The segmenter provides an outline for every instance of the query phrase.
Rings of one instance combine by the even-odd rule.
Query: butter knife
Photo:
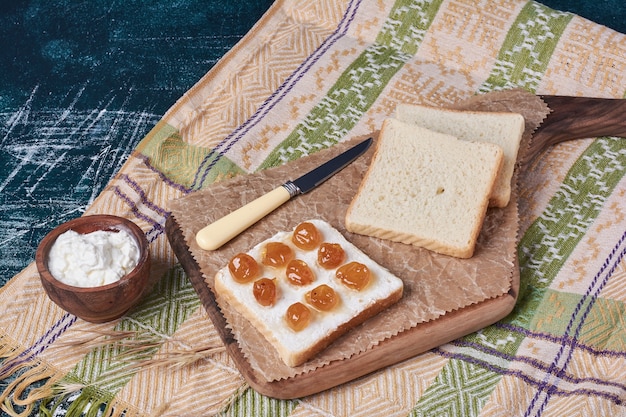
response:
[[[361,155],[369,148],[372,142],[372,137],[361,142],[298,178],[287,182],[201,229],[196,235],[196,242],[203,250],[216,250],[292,198],[310,191],[344,168]]]

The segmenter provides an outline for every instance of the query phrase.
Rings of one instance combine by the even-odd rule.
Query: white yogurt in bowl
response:
[[[54,278],[68,285],[79,287],[94,287],[106,285],[117,281],[130,272],[136,267],[140,256],[140,250],[134,238],[125,230],[109,231],[100,230],[85,234],[80,234],[70,229],[58,236],[51,248],[48,259],[48,267]]]

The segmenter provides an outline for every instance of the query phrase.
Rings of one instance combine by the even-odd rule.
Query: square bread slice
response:
[[[522,136],[525,126],[525,121],[523,115],[515,113],[464,111],[409,104],[400,104],[396,107],[395,118],[404,122],[418,125],[437,132],[451,135],[463,140],[487,142],[493,143],[501,147],[504,153],[503,165],[490,198],[490,207],[506,207],[509,203],[511,191],[511,183]]]
[[[324,220],[314,219],[299,224],[294,230],[300,230],[301,225],[312,226],[320,238],[313,248],[302,248],[293,241],[294,231],[282,231],[255,246],[244,254],[237,254],[228,264],[243,265],[238,259],[248,254],[259,269],[247,282],[239,282],[234,278],[244,269],[235,269],[234,274],[227,265],[216,273],[214,288],[219,300],[223,299],[248,320],[276,350],[285,364],[292,367],[302,364],[321,351],[341,335],[397,302],[403,295],[403,282],[385,268],[371,260],[367,255],[345,239],[341,233]],[[311,313],[308,322],[300,320],[307,326],[295,331],[289,324],[289,308],[296,303],[300,303]],[[362,286],[353,284],[359,279],[339,279],[336,271],[345,271],[345,266],[365,265],[368,279]],[[255,287],[263,278],[269,278],[275,285],[275,300],[270,304],[266,298],[263,306],[255,294]],[[327,304],[330,308],[318,308],[311,295],[322,285],[330,286],[338,304]],[[319,252],[327,254],[332,252],[321,250],[327,244],[339,244],[345,257],[330,257],[339,261],[336,265],[319,260]],[[313,277],[312,283],[300,278],[307,275],[290,266],[292,261],[297,266],[301,260],[309,267]],[[365,275],[346,273],[343,278]],[[304,314],[292,313],[301,318]],[[285,245],[274,245],[278,242]]]
[[[473,255],[476,243],[488,206],[488,202],[503,161],[503,150],[493,143],[465,141],[391,118],[383,122],[372,161],[347,211],[345,220],[347,231],[418,246],[443,254],[467,259]]]

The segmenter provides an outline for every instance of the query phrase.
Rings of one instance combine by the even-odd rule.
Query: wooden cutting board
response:
[[[336,227],[351,241],[375,260],[404,279],[402,264],[414,257],[432,256],[427,251],[406,245],[350,234],[343,229],[342,220],[346,207],[355,191],[371,157],[371,150],[348,167],[312,192],[292,200],[217,251],[207,253],[198,248],[194,240],[195,233],[203,226],[278,185],[284,180],[293,178],[347,147],[350,143],[343,143],[281,167],[225,181],[171,203],[172,213],[166,223],[166,232],[173,249],[199,296],[201,301],[237,367],[250,386],[263,395],[283,399],[303,397],[328,389],[412,357],[492,324],[510,314],[516,302],[519,288],[519,271],[516,254],[517,224],[517,207],[515,194],[508,209],[490,209],[475,258],[458,265],[471,265],[452,277],[462,286],[450,292],[468,293],[470,298],[460,309],[452,307],[457,300],[445,300],[445,288],[439,292],[434,305],[440,304],[446,314],[436,314],[414,326],[384,340],[375,346],[344,359],[332,361],[314,369],[282,379],[271,380],[253,366],[240,347],[216,301],[210,285],[213,274],[236,252],[245,251],[278,231],[288,230],[299,222],[315,217],[321,217]],[[505,278],[507,287],[495,297],[480,298],[481,287]],[[435,275],[444,274],[450,263],[462,262],[445,257],[421,263],[430,265]],[[405,292],[408,298],[417,291],[428,291],[428,280],[417,277],[419,285],[413,287],[405,280]],[[501,258],[508,258],[508,264],[495,268],[487,267]],[[422,267],[421,275],[427,276],[429,272]],[[490,235],[498,236],[494,241],[490,241]],[[421,304],[430,304],[427,298]],[[355,328],[352,332],[363,331]],[[481,263],[483,257],[489,258]]]
[[[174,217],[170,217],[166,223],[166,229],[172,247],[198,294],[204,307],[223,341],[227,351],[250,386],[261,394],[274,398],[285,399],[299,398],[326,390],[394,364],[481,329],[505,317],[512,311],[517,299],[519,287],[519,274],[515,274],[510,291],[499,297],[487,300],[444,315],[437,319],[419,325],[379,344],[372,349],[356,355],[346,360],[337,361],[309,373],[297,375],[288,379],[269,382],[263,378],[252,368],[240,349],[237,342],[227,327],[226,321],[216,304],[214,295],[206,284],[198,266],[188,249],[183,235]]]
[[[473,290],[479,290],[493,280],[510,278],[509,287],[499,295],[449,310],[433,319],[426,320],[383,341],[379,344],[343,360],[333,361],[312,371],[277,380],[269,380],[254,368],[241,350],[217,304],[208,284],[212,270],[206,266],[207,258],[194,247],[193,234],[202,227],[257,196],[307,171],[329,157],[322,151],[285,166],[214,185],[215,189],[200,192],[190,210],[184,210],[185,205],[173,204],[172,214],[166,222],[166,231],[172,246],[237,367],[253,389],[267,396],[284,399],[301,397],[325,390],[394,364],[481,329],[507,316],[513,309],[517,300],[520,283],[520,274],[516,256],[518,233],[517,193],[515,188],[508,208],[489,212],[479,239],[478,258],[491,254],[491,262],[498,263],[501,256],[510,258],[510,268],[493,269],[480,261],[473,265],[468,261],[465,273],[474,279]],[[523,90],[517,89],[474,96],[453,106],[460,110],[520,112],[527,121],[516,169],[528,169],[534,158],[547,148],[565,140],[603,135],[626,136],[626,127],[623,116],[626,100],[555,96],[535,96]],[[369,160],[364,156],[307,196],[298,197],[295,204],[289,203],[255,225],[244,234],[225,246],[218,262],[225,266],[229,253],[239,249],[246,250],[278,230],[287,230],[311,214],[306,211],[315,205],[315,212],[346,234],[341,228],[346,199],[336,199],[355,192]],[[393,267],[424,255],[418,251],[413,252],[405,247],[349,234],[345,236],[385,267]],[[433,266],[423,268],[419,274],[428,277],[430,270],[451,264],[434,262]],[[238,200],[224,204],[222,196],[236,194]],[[438,297],[432,297],[432,305],[439,304],[446,292],[440,292]],[[401,276],[404,271],[396,268],[395,272]],[[464,288],[466,281],[460,283],[459,288]]]

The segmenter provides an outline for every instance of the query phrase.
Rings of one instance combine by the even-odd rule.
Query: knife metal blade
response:
[[[298,178],[292,181],[288,181],[271,191],[263,195],[203,228],[196,235],[196,242],[203,250],[215,250],[223,245],[283,204],[295,196],[309,192],[321,184],[348,165],[366,151],[372,143],[372,138],[368,138]]]

